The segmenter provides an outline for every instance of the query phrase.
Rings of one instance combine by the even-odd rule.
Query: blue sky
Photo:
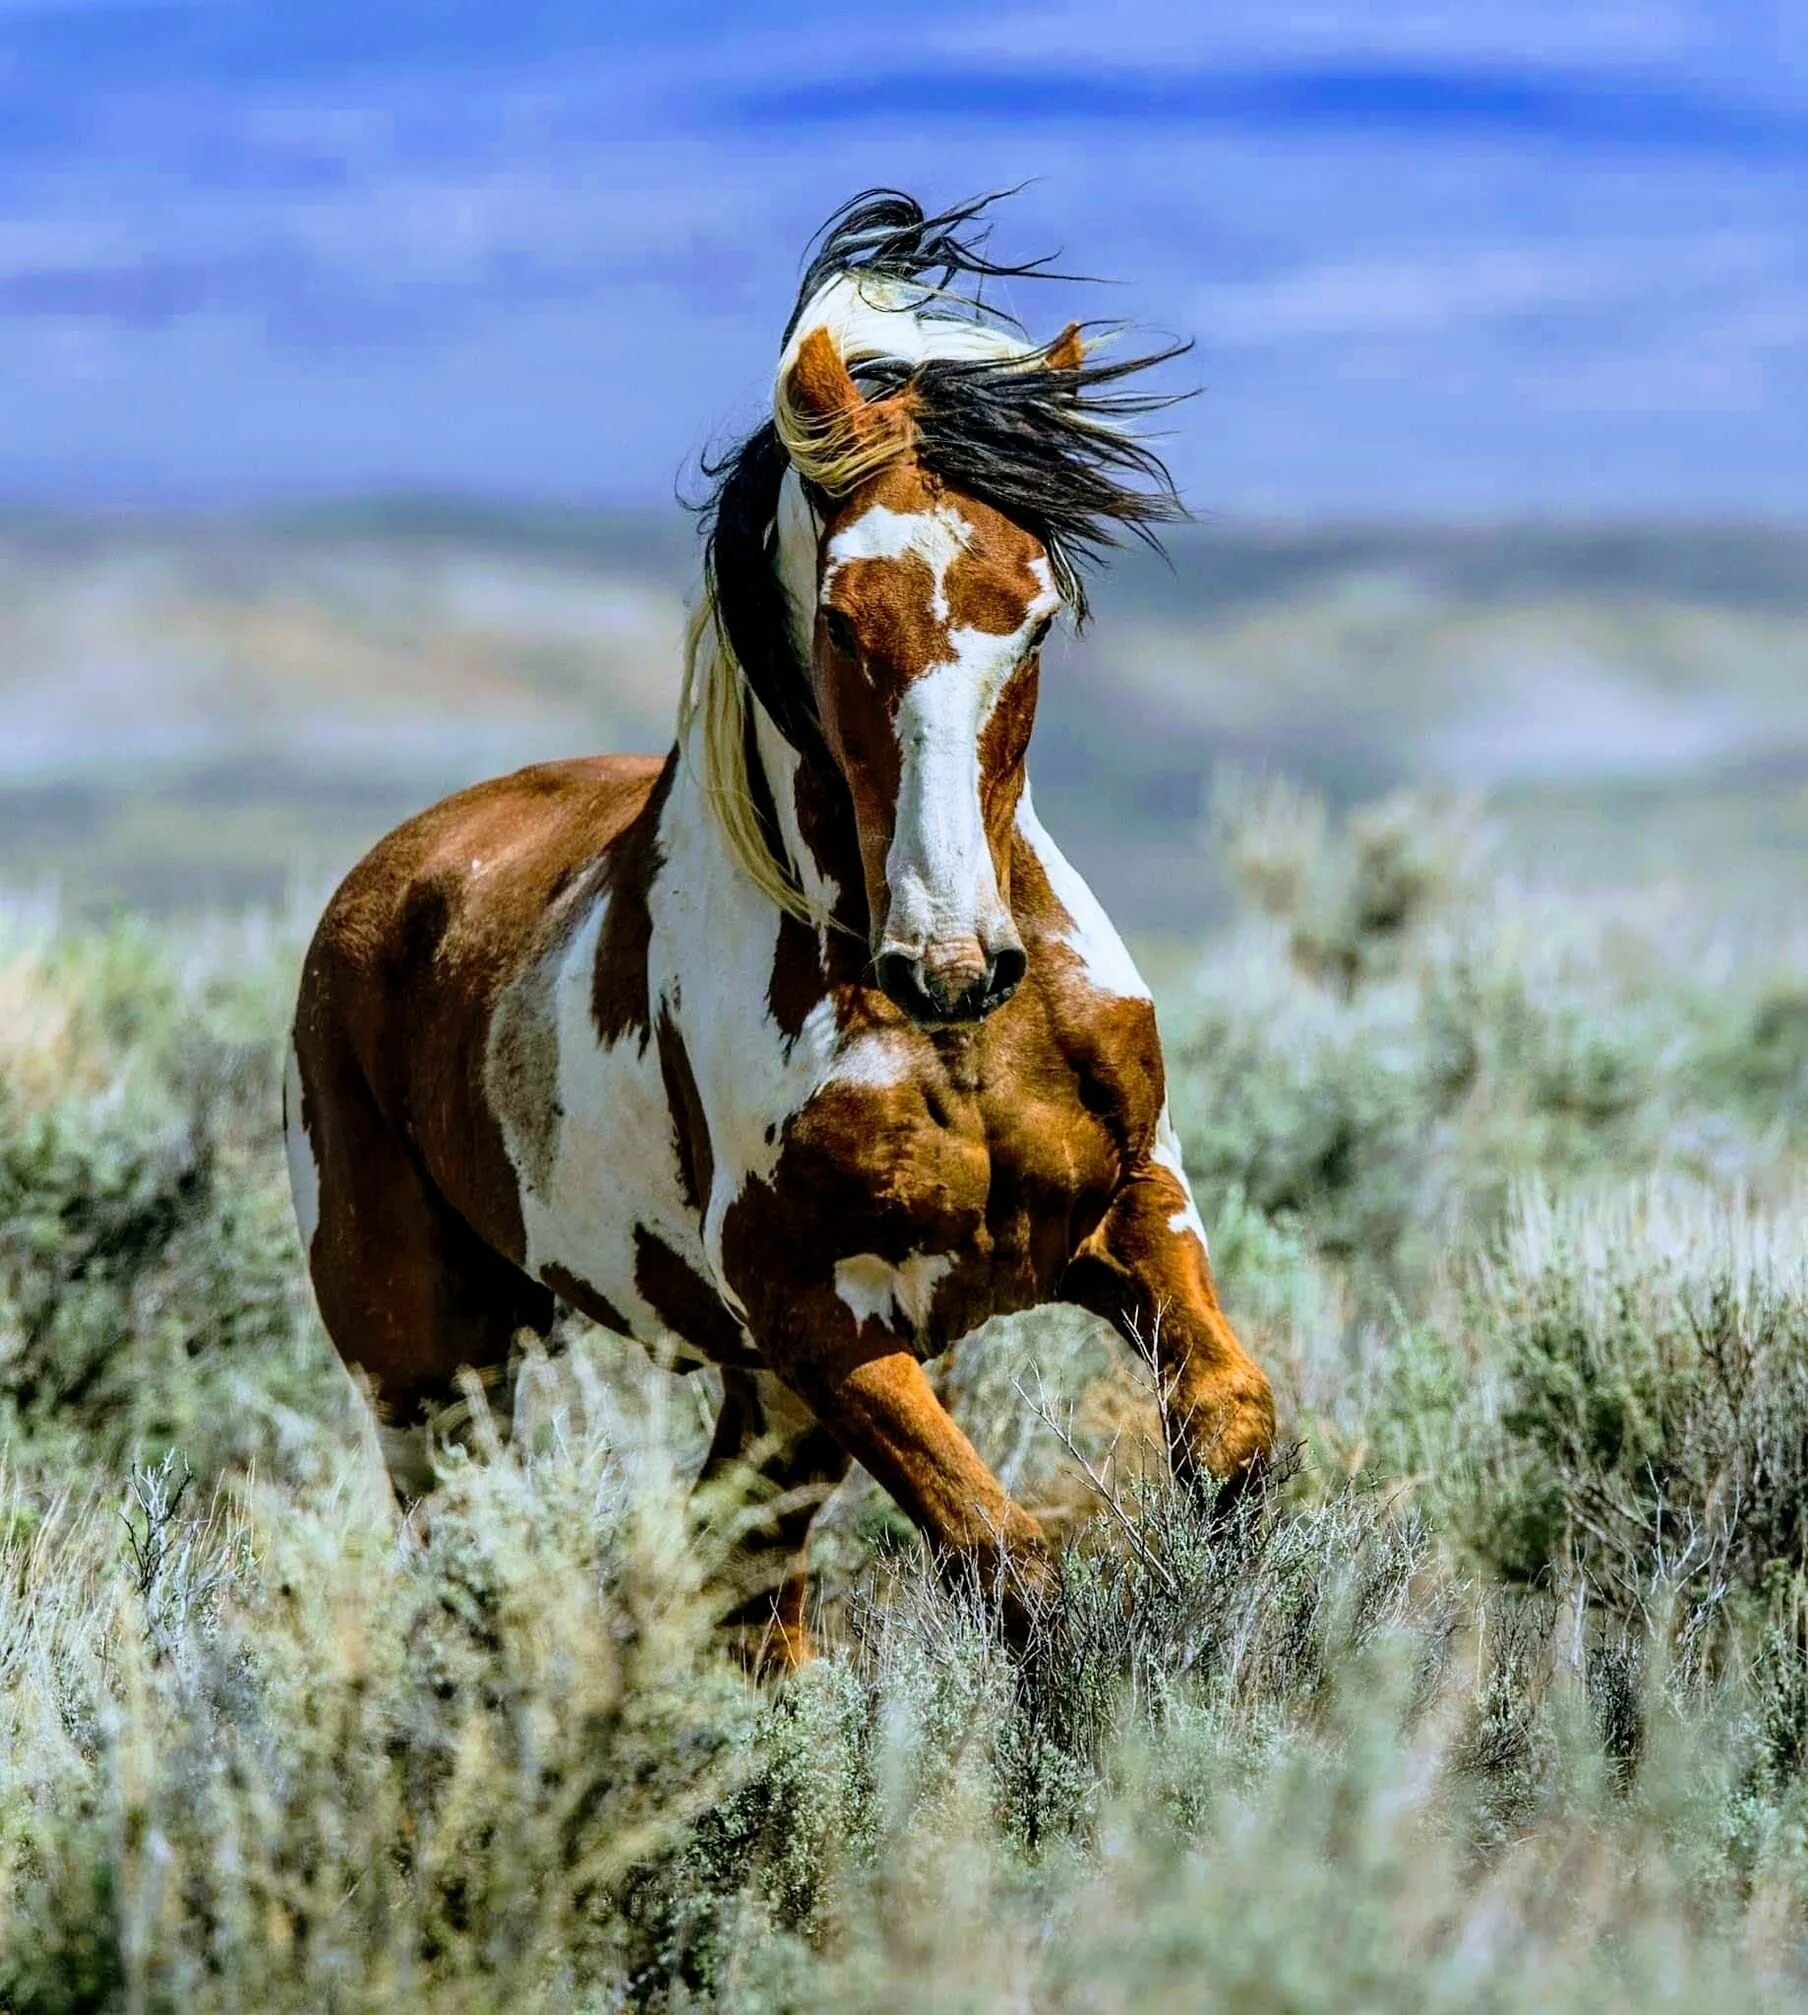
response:
[[[1016,306],[1051,331],[1070,312],[1126,316],[1197,340],[1172,458],[1194,505],[1220,513],[1808,512],[1808,1],[1685,0],[1205,5],[1177,0],[846,8],[817,0],[529,5],[498,0],[0,0],[0,496],[216,503],[402,487],[625,502],[663,499],[696,449],[758,411],[805,237],[845,194],[884,181],[942,200],[1035,176],[999,226],[1009,249],[1060,251],[1112,288],[1019,290]]]

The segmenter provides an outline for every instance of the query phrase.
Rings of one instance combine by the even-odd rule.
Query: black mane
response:
[[[1155,545],[1155,527],[1187,516],[1163,460],[1127,428],[1188,395],[1125,388],[1126,381],[1191,349],[1177,342],[1151,353],[1119,355],[1061,370],[1048,365],[1048,350],[1000,360],[932,359],[916,366],[885,359],[854,366],[856,379],[871,397],[912,389],[919,460],[955,488],[996,508],[1044,543],[1057,586],[1079,625],[1089,614],[1082,569],[1129,535]],[[796,663],[784,594],[776,573],[776,508],[788,459],[770,421],[704,472],[716,485],[703,507],[707,567],[727,640],[755,692],[794,747],[820,739],[806,668]],[[812,296],[839,272],[937,290],[924,311],[939,316],[1018,324],[980,295],[986,279],[1055,278],[1044,258],[1013,265],[987,257],[988,227],[968,230],[999,197],[987,196],[932,216],[901,192],[877,188],[852,199],[819,232],[786,333],[787,339]],[[952,291],[963,277],[978,283],[970,294]]]

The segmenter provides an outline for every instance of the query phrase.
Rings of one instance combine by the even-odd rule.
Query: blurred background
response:
[[[1000,218],[1000,244],[1113,282],[1020,289],[1013,304],[1043,334],[1072,314],[1124,318],[1196,341],[1168,450],[1198,522],[1171,541],[1171,565],[1131,555],[1102,584],[1094,629],[1055,661],[1034,766],[1041,811],[1122,918],[1149,939],[1196,933],[1225,901],[1202,821],[1224,769],[1285,772],[1343,804],[1405,786],[1484,795],[1511,864],[1607,900],[1633,885],[1752,914],[1800,903],[1808,825],[1808,9],[1686,0],[1514,0],[1509,6],[914,3],[906,20],[819,3],[261,5],[252,0],[0,0],[0,884],[51,891],[77,915],[129,904],[168,914],[314,894],[399,816],[465,781],[539,757],[667,743],[696,534],[676,495],[695,491],[696,457],[759,418],[806,238],[848,194],[889,182],[936,204],[1033,178]]]

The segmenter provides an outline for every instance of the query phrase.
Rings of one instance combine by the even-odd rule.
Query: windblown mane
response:
[[[821,729],[778,562],[780,494],[792,469],[808,491],[840,496],[906,454],[962,492],[992,506],[1044,543],[1056,584],[1078,626],[1089,614],[1082,569],[1128,534],[1154,545],[1156,526],[1186,516],[1164,462],[1129,428],[1186,395],[1125,387],[1127,380],[1186,351],[1187,344],[1090,361],[1108,333],[1080,337],[1080,362],[1067,360],[1068,337],[1040,345],[982,295],[986,280],[1052,278],[1045,259],[1008,264],[987,257],[989,195],[930,217],[912,197],[882,188],[854,197],[820,231],[788,323],[776,380],[773,417],[704,471],[715,483],[704,509],[705,587],[689,635],[682,718],[702,720],[704,780],[733,850],[758,884],[785,909],[818,923],[826,921],[792,881],[749,782],[743,676],[791,747],[806,753],[821,747]],[[909,392],[912,426],[905,435],[827,438],[788,398],[792,369],[804,340],[823,329],[869,401]]]

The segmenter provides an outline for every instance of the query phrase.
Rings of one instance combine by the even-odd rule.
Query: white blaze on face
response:
[[[890,905],[884,931],[887,941],[918,948],[945,940],[980,935],[982,926],[995,923],[1003,907],[984,827],[980,795],[979,739],[1015,664],[1015,657],[998,651],[998,638],[968,631],[953,635],[961,654],[912,681],[895,716],[900,765],[895,827],[885,866]]]
[[[319,1172],[303,1120],[303,1094],[297,1053],[291,1042],[286,1061],[284,1085],[285,1144],[293,1201],[304,1257],[311,1257],[311,1248],[319,1225]]]
[[[1060,605],[1046,559],[1032,563],[1037,585],[1015,630],[1005,635],[964,626],[946,630],[948,655],[907,685],[895,718],[900,770],[895,825],[885,865],[890,906],[883,932],[888,944],[917,951],[948,939],[988,938],[1008,923],[984,826],[979,752],[982,735],[1038,624]],[[950,615],[948,572],[969,543],[972,529],[959,511],[944,503],[921,513],[901,513],[876,505],[835,535],[827,550],[823,589],[827,595],[841,566],[854,561],[916,557],[930,575],[930,614],[943,625]]]

